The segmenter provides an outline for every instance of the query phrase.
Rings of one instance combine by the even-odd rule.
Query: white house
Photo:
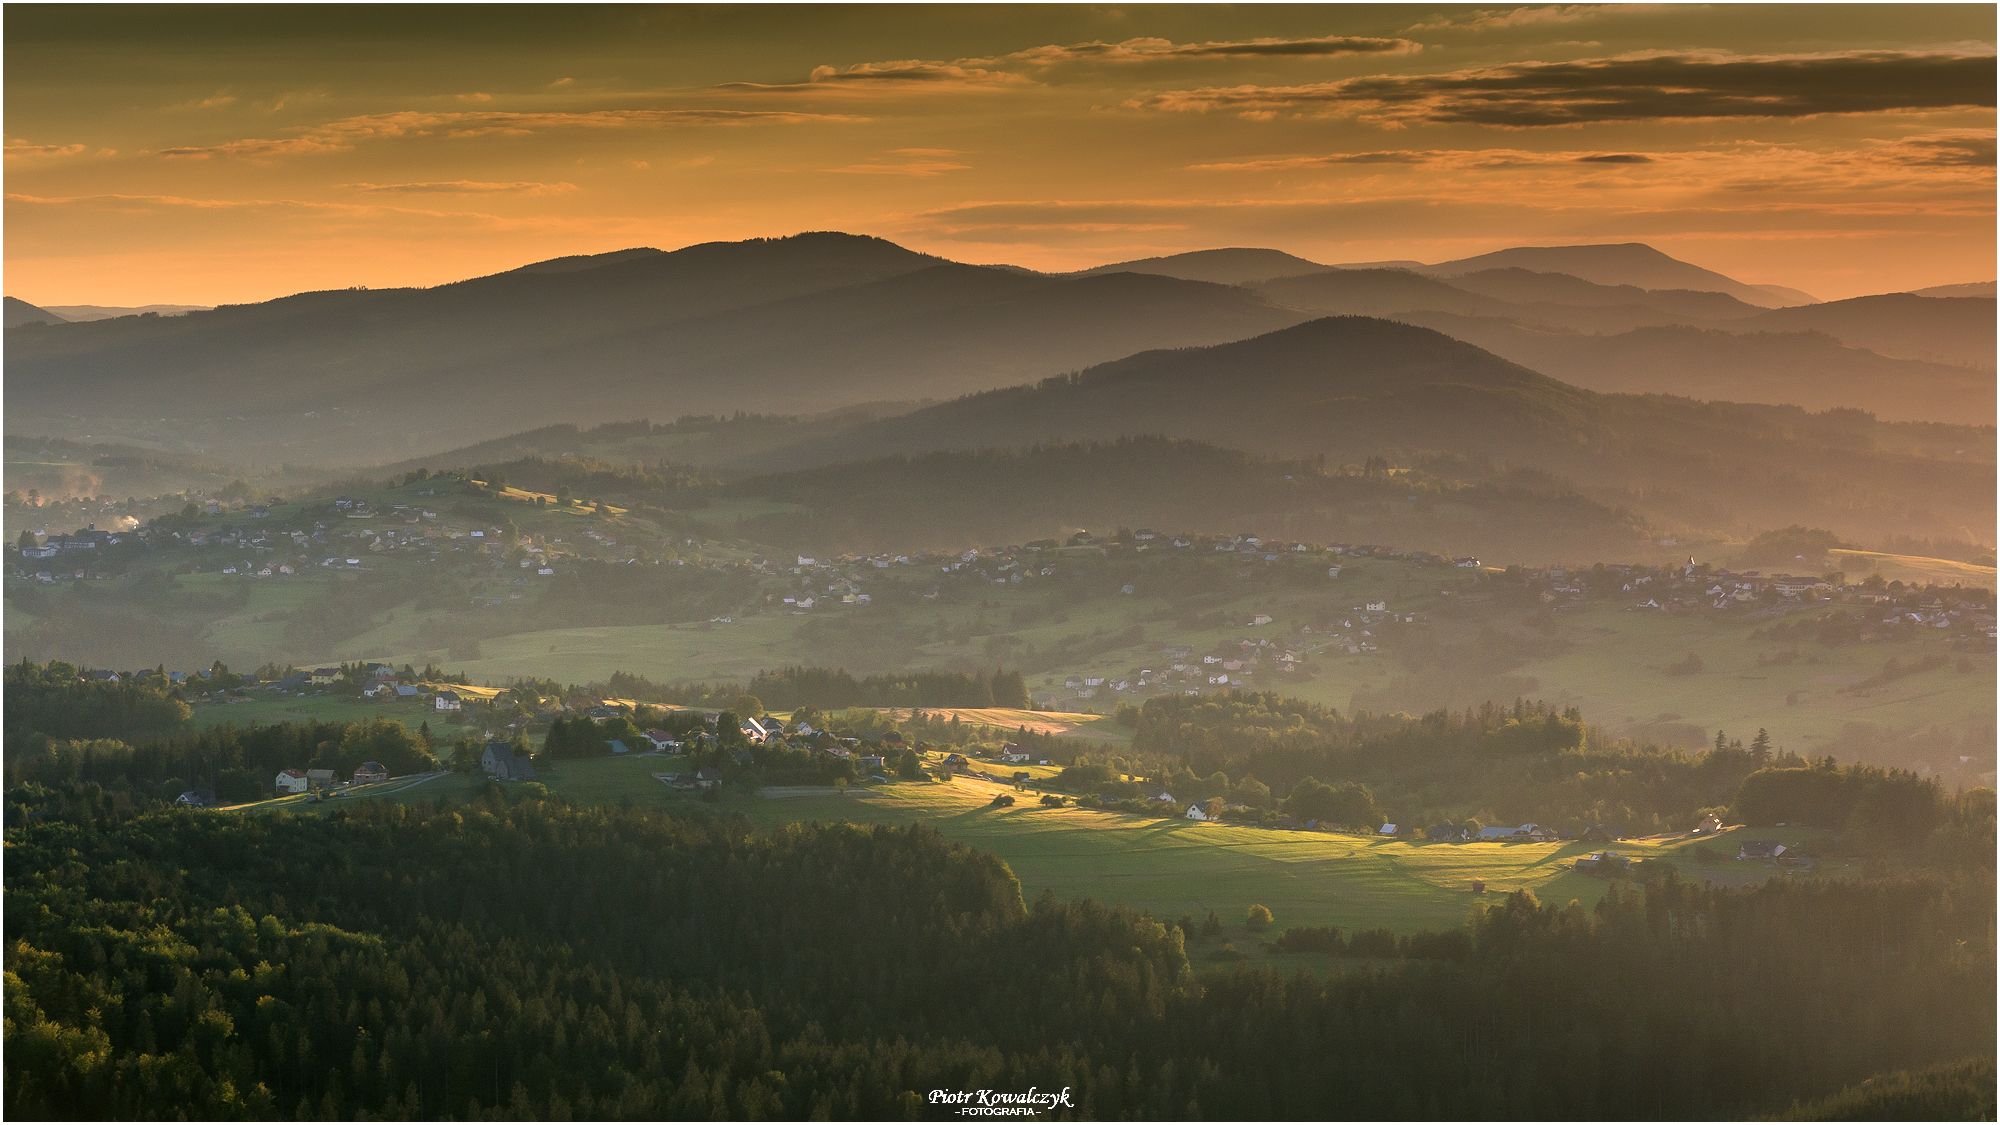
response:
[[[1206,821],[1210,819],[1200,804],[1194,804],[1189,806],[1184,815],[1186,819],[1193,821]]]
[[[456,712],[462,709],[463,701],[457,693],[450,691],[440,691],[434,698],[434,708],[440,712]]]
[[[306,792],[309,784],[307,774],[303,771],[295,769],[287,769],[276,774],[275,789],[279,794],[296,794]]]

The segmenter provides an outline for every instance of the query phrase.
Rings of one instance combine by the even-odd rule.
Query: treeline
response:
[[[1826,758],[1805,767],[1761,769],[1747,776],[1731,806],[1732,814],[1750,824],[1804,824],[1841,830],[1850,835],[1908,847],[1928,842],[1957,853],[1968,863],[1992,862],[1996,797],[1992,789],[1978,788],[1961,794],[1947,792],[1935,781],[1908,771],[1860,764],[1839,765]]]
[[[1596,738],[1576,710],[1527,700],[1412,716],[1339,710],[1266,692],[1225,692],[1205,696],[1159,696],[1120,714],[1135,730],[1132,753],[1105,759],[1115,769],[1144,775],[1186,800],[1213,797],[1275,810],[1307,779],[1351,781],[1368,788],[1385,818],[1415,824],[1472,819],[1490,824],[1534,821],[1576,831],[1599,825],[1618,832],[1684,830],[1700,810],[1727,806],[1746,777],[1759,768],[1806,764],[1761,739],[1749,747],[1733,741],[1694,755]]]
[[[833,551],[907,550],[914,546],[949,548],[1033,540],[1077,527],[1150,526],[1194,532],[1232,533],[1246,526],[1280,529],[1286,537],[1305,541],[1394,542],[1422,548],[1540,557],[1558,540],[1574,554],[1618,558],[1643,542],[1643,526],[1634,516],[1569,491],[1482,484],[1469,487],[1421,473],[1388,476],[1327,470],[1322,459],[1271,459],[1196,441],[1138,434],[1097,442],[1041,442],[1024,448],[906,454],[735,481],[720,490],[723,494],[781,502],[801,510],[742,519],[737,534],[756,542]]]
[[[794,666],[758,672],[746,689],[766,705],[779,708],[902,707],[1027,708],[1030,703],[1025,680],[1020,672],[996,669],[990,673],[922,671],[884,674],[858,677],[841,669]]]
[[[162,682],[80,680],[76,666],[61,662],[38,665],[25,661],[7,666],[4,679],[4,730],[10,752],[22,751],[33,739],[134,739],[166,734],[186,726],[192,710]]]
[[[761,835],[740,824],[504,798],[498,788],[455,810],[368,803],[317,817],[160,813],[106,825],[42,824],[10,832],[6,884],[5,1112],[17,1118],[926,1118],[928,1089],[1072,1090],[1072,1117],[1305,1119],[1746,1118],[1832,1097],[1874,1075],[1993,1055],[1994,973],[1991,879],[1803,882],[1733,892],[1663,880],[1588,909],[1507,896],[1458,937],[1396,945],[1394,956],[1330,976],[1189,972],[1182,926],[1046,896],[1029,909],[1004,865],[924,830],[807,825]],[[1991,1107],[1990,1091],[1962,1078],[1902,1078],[1918,1096],[1863,1106],[1921,1105],[1929,1117],[1973,1117]]]
[[[59,812],[64,794],[87,794],[86,806],[104,798],[126,808],[173,799],[187,789],[207,790],[226,802],[246,801],[271,794],[278,770],[333,769],[343,780],[365,761],[377,761],[397,775],[435,768],[435,761],[427,726],[413,734],[394,720],[376,719],[363,722],[308,722],[186,730],[132,744],[116,739],[10,739],[5,761],[10,826],[37,812]]]
[[[704,493],[715,485],[715,478],[698,469],[661,460],[629,463],[575,455],[553,458],[530,455],[472,470],[471,476],[498,490],[510,486],[554,495],[558,505],[567,506],[573,501],[593,503],[604,499],[628,507],[640,502],[671,508],[701,507],[708,503]]]
[[[839,668],[792,666],[758,672],[747,684],[727,683],[663,682],[623,671],[614,672],[604,685],[605,694],[617,698],[664,701],[717,708],[738,708],[746,695],[755,697],[761,706],[783,710],[867,707],[1026,708],[1031,704],[1024,677],[1019,671],[965,672],[918,671],[858,676]]]

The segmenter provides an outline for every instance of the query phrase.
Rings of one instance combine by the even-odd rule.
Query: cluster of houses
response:
[[[1678,566],[1603,564],[1586,569],[1510,567],[1505,580],[1524,583],[1546,604],[1558,609],[1595,604],[1619,605],[1632,611],[1674,613],[1784,613],[1804,605],[1857,606],[1880,626],[1955,630],[1993,640],[1998,633],[1991,591],[1973,588],[1892,586],[1878,581],[1833,583],[1825,577],[1722,568],[1689,560]]]
[[[279,796],[334,791],[343,784],[332,769],[315,768],[302,770],[288,767],[276,775],[274,790]],[[390,773],[381,763],[369,760],[356,767],[345,784],[349,786],[360,785],[390,780]],[[190,794],[183,794],[183,803],[197,803],[188,799]]]

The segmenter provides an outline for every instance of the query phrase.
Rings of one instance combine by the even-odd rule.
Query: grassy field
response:
[[[926,714],[960,721],[965,724],[995,728],[1002,731],[1013,731],[1024,728],[1032,733],[1058,736],[1073,735],[1099,741],[1129,741],[1130,733],[1120,728],[1106,716],[1087,712],[1038,711],[1015,708],[923,708]],[[907,708],[881,708],[882,713],[900,721],[908,719],[912,711]]]
[[[378,703],[374,701],[316,696],[280,698],[259,698],[244,702],[200,705],[193,708],[193,724],[200,729],[232,724],[239,727],[290,722],[355,722],[383,718],[393,719],[411,728],[436,717],[430,705]]]
[[[813,788],[729,793],[716,803],[666,787],[653,774],[685,770],[686,759],[639,753],[627,757],[561,762],[541,772],[550,792],[583,803],[650,807],[692,815],[737,814],[766,827],[812,822],[932,826],[948,838],[993,853],[1009,863],[1030,899],[1045,892],[1130,906],[1163,918],[1218,916],[1247,957],[1270,957],[1241,930],[1245,911],[1255,902],[1273,910],[1278,927],[1320,925],[1407,933],[1459,926],[1477,905],[1517,889],[1529,889],[1545,900],[1595,903],[1611,883],[1569,870],[1574,858],[1600,849],[1588,844],[1439,844],[1149,818],[1074,807],[1042,808],[1033,793],[1019,794],[1013,808],[993,808],[991,800],[1012,787],[963,776],[949,783],[901,782],[847,791]],[[1610,846],[1635,857],[1670,859],[1684,875],[1732,884],[1771,878],[1775,868],[1724,858],[1703,864],[1690,847],[1704,842],[1717,853],[1732,857],[1739,837],[1799,844],[1819,836],[1807,829],[1735,830],[1711,838],[1632,841]],[[405,789],[400,779],[312,805],[293,797],[246,807],[323,813],[354,799],[461,800],[485,787],[484,779],[442,775]]]
[[[1832,562],[1847,574],[1850,581],[1864,578],[1871,573],[1879,573],[1884,580],[1943,585],[1955,584],[1992,589],[1996,587],[1996,567],[1930,557],[1849,549],[1834,549],[1828,552]]]
[[[1754,637],[1755,623],[1719,623],[1695,618],[1605,608],[1579,613],[1567,624],[1579,633],[1579,643],[1562,655],[1526,664],[1519,671],[1541,685],[1544,698],[1579,705],[1592,722],[1637,733],[1672,724],[1692,724],[1711,733],[1718,727],[1745,738],[1762,726],[1781,744],[1800,753],[1826,752],[1857,723],[1895,731],[1928,727],[1992,729],[1995,664],[1993,653],[1962,654],[1927,636],[1904,641],[1836,647],[1778,642]],[[1948,656],[1945,666],[1859,691],[1855,687],[1880,671],[1891,656],[1910,664],[1933,652]],[[1669,675],[1665,668],[1690,652],[1702,658],[1700,671]],[[1766,663],[1788,649],[1800,654],[1791,664]]]

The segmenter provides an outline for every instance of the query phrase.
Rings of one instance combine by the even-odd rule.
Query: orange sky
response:
[[[1059,269],[1217,245],[1271,245],[1325,262],[1455,257],[1520,243],[1640,241],[1738,277],[1835,297],[1994,277],[1994,9],[1989,6],[1543,6],[1519,8],[1432,7],[203,8],[9,7],[5,12],[5,292],[39,304],[224,303],[332,287],[432,284],[565,254],[833,228],[873,234],[956,259]]]

